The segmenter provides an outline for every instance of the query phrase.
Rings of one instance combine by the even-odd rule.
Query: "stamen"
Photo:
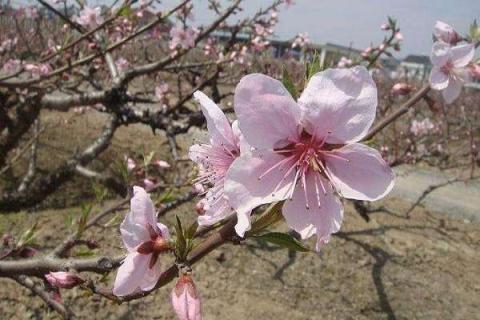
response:
[[[276,168],[277,168],[290,160],[296,156],[294,155],[289,157],[288,157],[278,162],[268,169],[262,174],[258,177],[258,180],[260,180],[266,175]]]

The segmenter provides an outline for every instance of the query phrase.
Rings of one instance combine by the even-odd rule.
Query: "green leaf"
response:
[[[282,80],[283,84],[295,100],[298,98],[298,93],[294,83],[287,69],[284,66],[283,71]]]
[[[257,218],[252,224],[251,230],[246,235],[253,235],[273,225],[279,221],[283,219],[283,214],[282,216],[281,209],[284,202],[279,202],[269,206],[260,217]]]
[[[123,6],[122,9],[121,7],[117,13],[118,16],[127,17],[131,15],[132,13],[132,8],[131,10],[130,6]]]
[[[196,220],[185,230],[185,238],[188,240],[193,239],[193,238],[198,227],[198,224]]]
[[[18,246],[19,248],[29,244],[32,243],[36,235],[36,231],[38,224],[38,222],[35,222],[32,226],[23,233],[20,239],[17,244],[17,248]]]
[[[177,215],[176,218],[176,226],[175,224],[176,235],[175,250],[177,258],[181,261],[185,259],[188,253],[186,249],[187,249],[187,245],[182,225],[180,220]]]
[[[309,81],[312,76],[319,72],[323,70],[324,66],[321,64],[320,57],[317,50],[315,52],[311,62],[307,62],[305,70],[306,70],[306,78],[305,85]]]
[[[153,151],[148,154],[149,155],[144,155],[144,166],[146,167],[150,165],[155,154],[155,152]]]
[[[297,251],[304,252],[308,252],[311,250],[302,245],[302,243],[292,236],[288,234],[277,232],[272,232],[261,235],[254,237],[260,240],[268,242],[279,246],[284,248],[291,249]]]

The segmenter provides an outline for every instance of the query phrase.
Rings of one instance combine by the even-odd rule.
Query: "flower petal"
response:
[[[113,289],[113,294],[117,296],[123,296],[128,295],[134,292],[138,289],[141,282],[144,274],[147,270],[150,257],[150,255],[143,255],[135,252],[131,252],[133,253],[128,254],[122,264],[118,269]]]
[[[445,89],[448,85],[449,81],[449,79],[448,75],[441,71],[441,69],[437,67],[433,67],[429,78],[430,85],[433,89],[437,90],[441,90]]]
[[[459,80],[454,79],[450,79],[448,86],[442,91],[442,95],[444,98],[446,103],[449,104],[453,102],[460,94],[462,90],[463,82]]]
[[[437,42],[433,44],[431,53],[430,58],[431,61],[434,66],[441,67],[445,65],[449,60],[451,57],[450,45],[447,44],[443,42]]]
[[[150,235],[148,230],[145,226],[132,222],[132,216],[129,212],[120,226],[120,230],[122,237],[123,242],[128,251],[136,251],[136,248],[141,244],[149,240],[150,240]]]
[[[239,126],[247,142],[252,146],[258,148],[272,148],[285,146],[290,139],[295,139],[298,135],[298,126],[300,119],[301,112],[299,107],[285,88],[281,82],[270,77],[260,74],[250,74],[241,79],[235,90],[234,101],[235,112],[239,122]]]
[[[325,158],[326,168],[333,181],[331,181],[339,193],[345,198],[361,200],[377,200],[383,197],[392,190],[394,183],[394,173],[378,152],[374,149],[361,144],[357,143],[355,144],[347,145],[339,149],[334,150],[330,153],[325,153]]]
[[[139,288],[143,291],[149,291],[153,289],[157,283],[162,273],[161,266],[161,256],[157,258],[157,259],[154,266],[151,268],[147,267],[147,269],[143,275],[143,276],[139,284]],[[152,255],[148,255],[149,259],[151,259]]]
[[[318,252],[322,245],[328,242],[331,234],[339,231],[343,217],[343,207],[337,196],[333,193],[333,189],[328,181],[315,172],[310,170],[307,174],[306,179],[306,190],[301,182],[296,185],[292,200],[286,200],[283,207],[283,214],[289,227],[300,233],[304,239],[316,233],[317,237],[317,243],[316,248]],[[325,187],[325,194],[322,187]]]
[[[462,44],[451,48],[451,55],[453,63],[456,68],[459,68],[467,66],[473,59],[475,54],[475,48],[474,44],[470,43],[466,43],[468,44]]]
[[[206,119],[207,123],[207,128],[209,133],[211,145],[223,145],[228,146],[231,150],[236,149],[236,140],[233,133],[231,126],[228,120],[223,112],[216,104],[201,91],[196,91],[194,94],[195,99],[199,102],[203,113]]]
[[[234,208],[238,215],[239,225],[238,230],[249,230],[249,221],[247,221],[251,210],[263,204],[280,201],[286,198],[294,180],[295,170],[286,171],[293,165],[293,161],[286,161],[284,156],[281,156],[273,152],[265,151],[266,152],[253,151],[252,154],[243,155],[235,160],[227,173],[224,185],[224,194],[230,205]],[[284,161],[282,165],[277,165],[282,160]],[[275,165],[276,167],[266,172]],[[239,232],[240,237],[244,235]]]
[[[212,225],[235,213],[231,208],[227,200],[223,194],[223,180],[209,190],[205,198],[206,200],[206,210],[204,214],[198,217],[198,222],[199,226],[207,226]]]
[[[366,67],[358,66],[350,69],[330,69],[316,74],[310,80],[299,100],[303,113],[302,121],[305,128],[310,134],[320,137],[324,137],[328,134],[327,142],[332,144],[354,142],[359,141],[367,132],[374,120],[377,106],[377,90],[374,82]]]
[[[133,215],[132,220],[136,223],[146,226],[148,223],[152,226],[156,226],[156,211],[153,203],[151,199],[149,194],[142,188],[134,185],[133,190],[133,196],[131,200],[131,210],[128,214]]]

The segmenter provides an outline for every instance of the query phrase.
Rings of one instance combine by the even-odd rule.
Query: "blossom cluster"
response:
[[[478,65],[472,62],[475,54],[475,45],[469,42],[458,44],[462,41],[466,41],[466,39],[462,38],[451,26],[441,21],[437,21],[434,28],[434,34],[436,41],[433,45],[430,59],[433,66],[429,79],[431,88],[436,90],[440,90],[446,103],[451,103],[460,95],[463,85],[473,77],[478,76]]]

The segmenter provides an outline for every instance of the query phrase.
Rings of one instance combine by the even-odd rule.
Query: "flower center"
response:
[[[275,196],[275,193],[286,179],[295,171],[293,182],[287,194],[287,198],[292,199],[295,187],[299,181],[302,183],[306,201],[306,208],[310,209],[307,193],[307,174],[313,176],[318,208],[320,205],[320,192],[327,193],[327,187],[324,183],[324,179],[332,180],[325,166],[325,158],[330,157],[337,158],[349,162],[350,160],[336,154],[334,150],[338,146],[325,143],[330,133],[330,131],[321,139],[311,135],[304,130],[297,141],[279,149],[274,149],[274,152],[284,157],[268,168],[257,179],[262,180],[265,176],[277,170],[284,174],[274,189],[272,196]]]
[[[150,240],[144,242],[137,248],[137,252],[143,255],[151,255],[149,263],[150,270],[156,263],[160,254],[170,250],[171,248],[168,242],[163,237],[161,231],[154,227],[149,224],[147,227],[150,235]]]

